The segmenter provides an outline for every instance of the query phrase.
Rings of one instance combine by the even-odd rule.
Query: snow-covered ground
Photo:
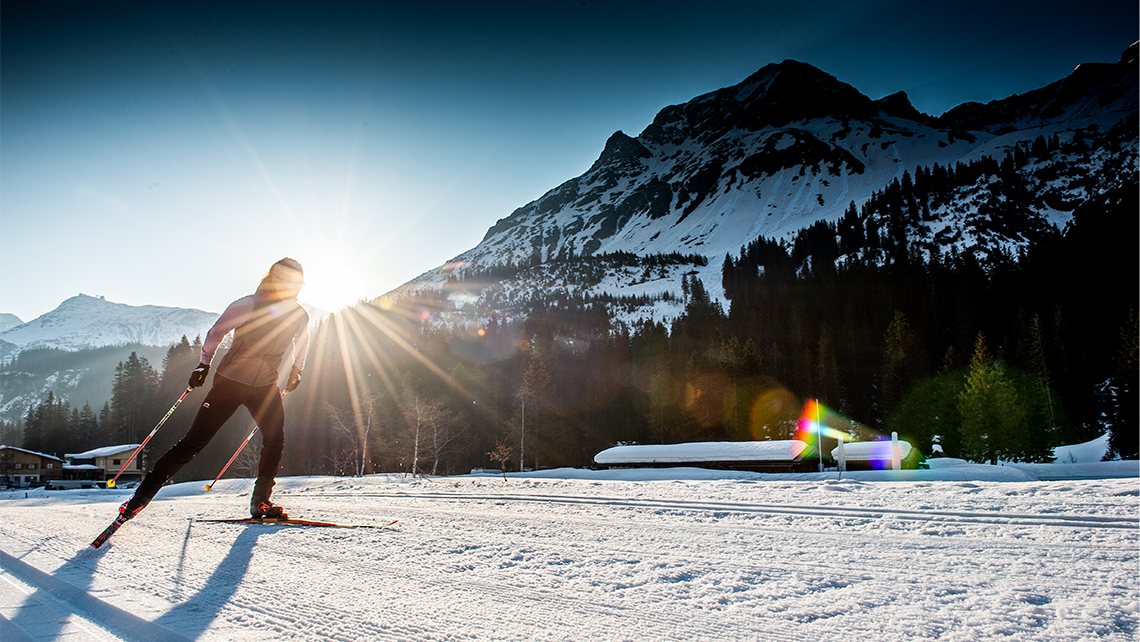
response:
[[[194,518],[241,517],[247,508],[250,480],[224,480],[205,494],[202,482],[171,486],[99,551],[87,545],[112,519],[129,490],[11,491],[0,494],[0,637],[5,642],[32,640],[635,640],[841,640],[1138,639],[1140,469],[1135,461],[1021,467],[984,466],[943,459],[930,470],[771,475],[685,468],[617,471],[558,470],[532,474],[415,479],[395,476],[282,478],[275,498],[296,516],[369,524],[397,523],[384,529],[315,529],[202,523]],[[1054,482],[1039,478],[1088,477]]]

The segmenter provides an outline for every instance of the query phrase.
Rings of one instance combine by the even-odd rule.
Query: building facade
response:
[[[57,457],[20,448],[0,445],[0,486],[24,488],[46,485],[49,481],[62,479],[64,474],[65,461]]]
[[[119,475],[118,483],[141,480],[144,471],[141,467],[141,457],[136,457],[125,469],[123,468],[140,444],[125,444],[127,445],[108,446],[80,453],[66,454],[67,463],[64,469],[64,479],[105,481]]]

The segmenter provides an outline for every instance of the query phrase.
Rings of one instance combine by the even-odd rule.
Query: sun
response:
[[[327,312],[337,312],[370,296],[370,291],[364,280],[360,269],[343,262],[332,260],[324,260],[304,264],[305,274],[305,285],[300,294],[299,300]]]

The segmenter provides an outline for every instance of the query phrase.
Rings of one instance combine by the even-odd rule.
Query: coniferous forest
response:
[[[499,293],[519,301],[520,315],[484,313],[479,324],[454,327],[432,321],[448,304],[445,297],[363,303],[320,321],[314,330],[303,382],[287,399],[287,441],[282,475],[400,473],[457,474],[479,467],[530,468],[592,465],[594,453],[620,443],[790,439],[805,400],[815,399],[848,420],[843,429],[864,440],[896,432],[929,456],[937,443],[946,455],[978,461],[1048,461],[1053,446],[1083,442],[1110,430],[1113,455],[1136,458],[1138,427],[1138,201],[1135,180],[1074,207],[1066,229],[1014,214],[1029,196],[1008,166],[1012,157],[953,169],[919,167],[834,223],[818,222],[789,241],[744,238],[738,255],[725,256],[721,272],[728,309],[713,300],[695,271],[683,280],[684,313],[667,326],[647,321],[628,326],[613,322],[607,307],[644,301],[574,297],[561,290]],[[181,394],[201,348],[187,339],[169,348],[158,369],[134,352],[116,368],[111,401],[99,408],[75,407],[50,395],[20,422],[2,425],[4,442],[59,455],[109,443],[137,443]],[[977,238],[1018,239],[959,251],[938,239],[956,230],[930,231],[928,223],[949,189],[984,184],[1001,206],[965,222]],[[176,479],[212,479],[254,426],[242,410]],[[183,435],[204,392],[193,392],[148,445],[150,462]],[[633,254],[553,259],[581,273],[639,261]],[[514,278],[540,261],[538,253],[529,266],[505,265],[465,276],[492,282]],[[256,468],[257,436],[227,474],[242,477]],[[700,262],[676,254],[644,263],[646,271]],[[20,360],[52,360],[51,351],[29,351]],[[1048,154],[1052,143],[1042,139],[1032,153]]]

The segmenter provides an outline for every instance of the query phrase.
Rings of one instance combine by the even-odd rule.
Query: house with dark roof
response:
[[[12,446],[0,445],[0,485],[7,487],[16,487],[23,488],[41,486],[51,481],[63,478],[65,461],[57,457],[50,455]]]

